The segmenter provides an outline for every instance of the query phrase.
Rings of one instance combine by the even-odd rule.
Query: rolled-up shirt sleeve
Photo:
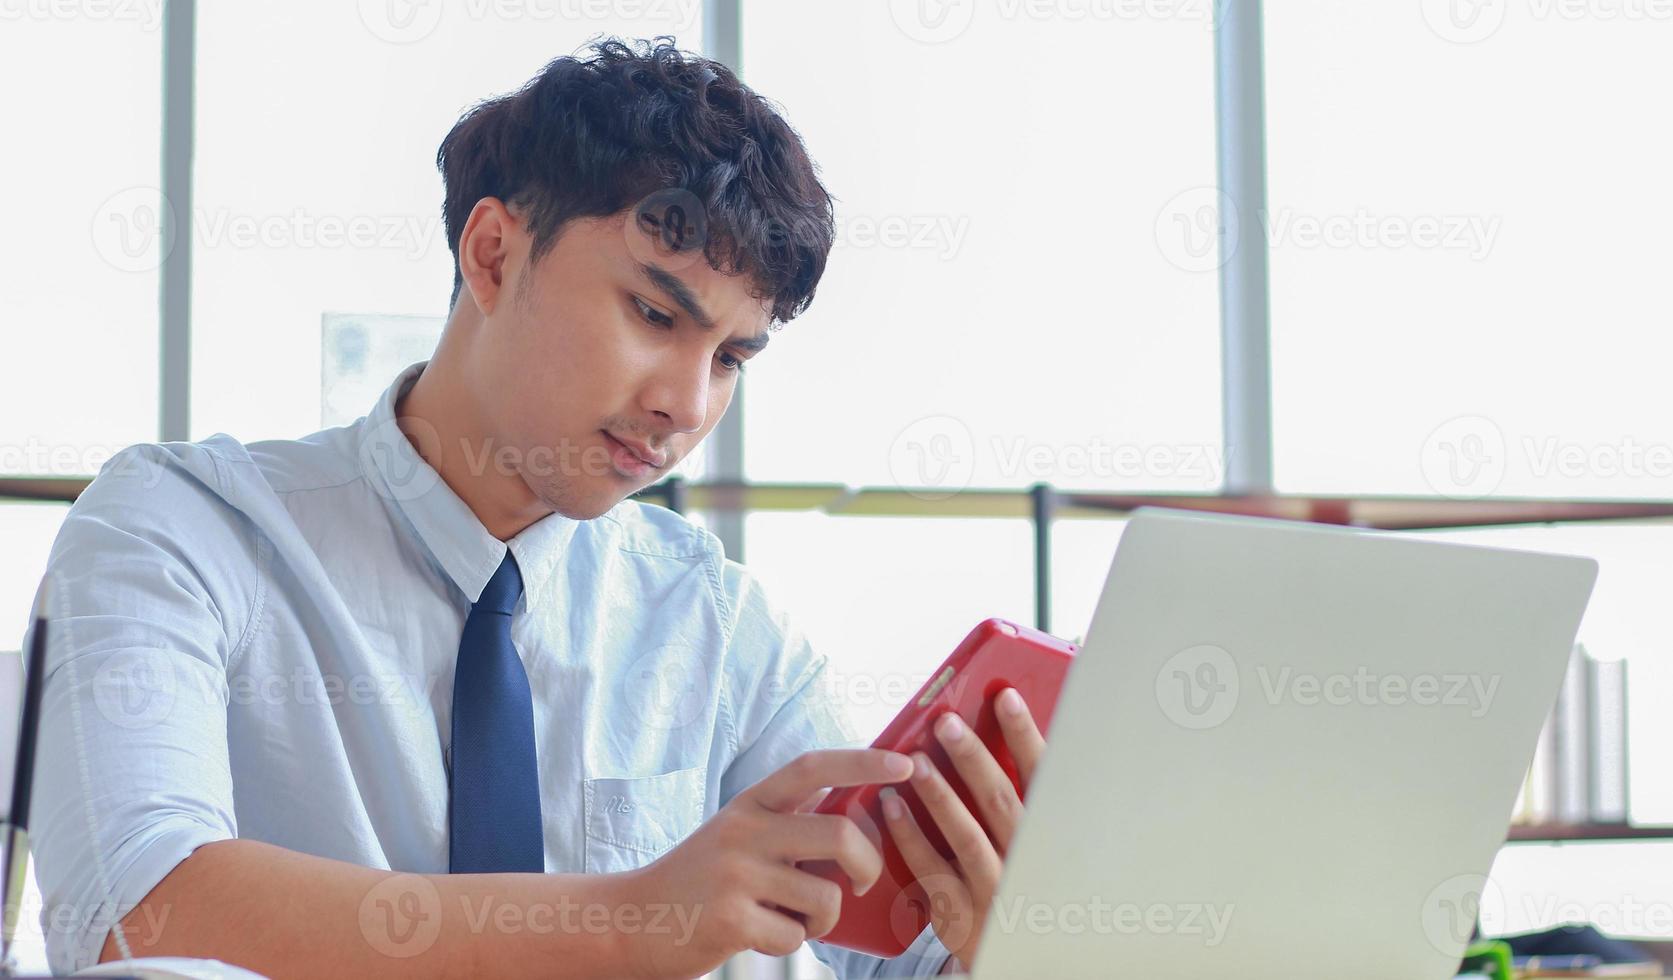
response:
[[[722,807],[735,795],[806,751],[825,748],[863,747],[868,743],[857,736],[846,704],[827,681],[828,659],[816,653],[805,635],[768,598],[757,579],[739,564],[727,561],[724,575],[732,617],[729,650],[734,664],[755,664],[756,670],[735,670],[735,676],[752,680],[749,689],[734,688],[727,713],[738,739],[739,753],[722,777]],[[939,974],[952,955],[927,926],[904,952],[889,959],[813,940],[808,943],[813,952],[839,978],[927,977]]]
[[[251,620],[252,608],[228,576],[252,534],[213,492],[218,462],[192,446],[178,452],[155,445],[133,447],[115,456],[70,509],[53,546],[43,584],[49,621],[41,722],[30,830],[44,906],[41,917],[53,972],[66,973],[95,964],[111,927],[198,846],[237,835],[227,743],[227,666]],[[135,955],[144,955],[144,935],[127,935]]]

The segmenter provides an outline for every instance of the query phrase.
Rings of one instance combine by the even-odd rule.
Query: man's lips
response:
[[[652,450],[643,443],[618,437],[606,430],[601,430],[606,437],[616,444],[626,449],[641,461],[656,469],[664,468],[666,455]]]

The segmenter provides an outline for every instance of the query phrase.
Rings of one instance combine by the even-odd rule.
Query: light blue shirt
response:
[[[455,656],[468,610],[510,548],[526,584],[511,630],[532,687],[547,872],[613,872],[645,865],[688,835],[736,794],[808,749],[862,744],[823,679],[826,662],[712,534],[663,508],[627,500],[593,521],[552,514],[501,543],[417,453],[395,423],[394,405],[426,364],[409,365],[365,418],[297,440],[242,443],[222,433],[196,443],[138,444],[113,457],[69,511],[49,557],[49,661],[31,826],[50,963],[61,973],[95,963],[110,927],[200,844],[240,837],[366,866],[429,874],[448,871],[448,747]],[[841,977],[923,976],[939,972],[949,953],[928,928],[902,956],[887,960],[813,942],[813,951]]]

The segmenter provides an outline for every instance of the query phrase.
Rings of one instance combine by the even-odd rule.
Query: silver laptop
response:
[[[1472,931],[1484,886],[1545,717],[1555,698],[1597,570],[1593,560],[1450,544],[1415,537],[1265,520],[1141,510],[1124,533],[1090,627],[1057,708],[1049,748],[1029,788],[1027,816],[1013,844],[972,971],[973,978],[1285,978],[1336,975],[1414,980],[1451,977]]]

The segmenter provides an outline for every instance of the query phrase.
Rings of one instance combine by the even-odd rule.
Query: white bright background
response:
[[[1673,356],[1673,320],[1665,283],[1673,252],[1667,229],[1673,210],[1673,129],[1664,124],[1663,96],[1673,87],[1673,10],[1646,20],[1642,3],[1455,2],[1335,3],[1328,0],[1289,0],[1266,4],[1276,477],[1282,491],[1305,493],[1433,493],[1417,463],[1432,432],[1457,416],[1481,418],[1481,431],[1504,440],[1504,473],[1495,490],[1508,496],[1667,497],[1673,480],[1667,460],[1653,472],[1609,463],[1637,447],[1670,447],[1666,365]],[[1312,245],[1300,229],[1332,218],[1362,220],[1375,230],[1347,248]],[[1460,230],[1431,247],[1404,242],[1398,222]],[[1553,447],[1574,447],[1598,464],[1567,468],[1544,464]],[[1453,28],[1452,10],[1480,12],[1468,28]],[[1565,16],[1574,7],[1621,14]]]
[[[744,0],[744,73],[800,129],[838,199],[839,242],[812,312],[787,327],[749,373],[744,421],[750,479],[866,485],[922,482],[952,445],[970,464],[943,477],[975,486],[1216,491],[1221,473],[1217,267],[1202,206],[1214,200],[1212,36],[1197,5],[1079,5],[1080,17],[979,2],[960,31],[915,18],[910,3]],[[1627,466],[1630,451],[1669,447],[1666,382],[1673,136],[1661,121],[1673,71],[1673,24],[1654,19],[1544,13],[1564,6],[1505,1],[1465,28],[1434,1],[1358,5],[1292,0],[1267,6],[1270,215],[1241,232],[1270,236],[1277,480],[1283,492],[1433,494],[1435,432],[1458,417],[1496,453],[1485,494],[1668,498],[1673,475]],[[545,18],[554,5],[262,2],[200,3],[193,290],[192,436],[294,437],[321,427],[321,317],[324,313],[443,316],[451,282],[433,151],[451,123],[472,101],[516,88],[544,63],[600,32],[673,33],[691,50],[702,45],[695,3],[605,5],[606,17]],[[156,436],[156,208],[161,44],[152,6],[135,4],[133,17],[10,7],[0,31],[0,78],[10,132],[36,135],[0,163],[14,225],[0,249],[19,286],[0,295],[7,377],[0,389],[0,473],[91,473],[114,448]],[[979,618],[1032,619],[1028,526],[1023,522],[773,514],[747,518],[748,560],[846,677],[914,686]],[[1672,528],[1564,527],[1458,532],[1448,536],[1599,556],[1605,566],[1581,635],[1595,653],[1631,660],[1634,818],[1673,823],[1673,779],[1663,761],[1673,733],[1659,708],[1673,693]],[[1549,924],[1556,896],[1601,922],[1629,901],[1673,903],[1673,845],[1510,847],[1494,872],[1511,899],[1507,927]],[[0,503],[0,649],[15,647],[63,506]],[[1063,520],[1054,529],[1054,631],[1083,634],[1121,522]],[[1157,450],[1150,465],[1101,469],[1076,451]],[[371,221],[381,241],[365,248],[330,243],[331,229]],[[855,716],[878,729],[899,705],[860,697]],[[1439,226],[1458,247],[1405,242],[1399,228]],[[1576,450],[1580,467],[1541,466],[1541,451]],[[1044,468],[1015,462],[1029,449],[1044,453]],[[1346,228],[1346,242],[1308,235]]]
[[[1218,297],[1213,271],[1180,268],[1156,244],[1156,224],[1171,199],[1214,182],[1212,33],[1201,19],[1094,24],[1057,17],[1004,19],[980,6],[964,32],[941,44],[922,44],[906,33],[886,3],[747,3],[743,60],[748,80],[786,109],[837,197],[838,240],[824,284],[810,313],[789,325],[749,381],[745,468],[755,480],[925,484],[902,443],[920,432],[946,432],[973,449],[970,485],[1022,487],[1046,478],[1087,488],[1214,491],[1220,479],[1207,465],[1191,469],[1182,446],[1220,455]],[[1051,454],[1098,443],[1179,454],[1178,466],[1131,474],[1087,467],[1070,482],[1061,464],[1043,473],[1014,463],[1020,448],[1042,447]]]
[[[1673,347],[1665,278],[1672,263],[1673,137],[1658,107],[1673,81],[1673,21],[1647,13],[1653,5],[1413,2],[1360,4],[1291,0],[1265,5],[1276,478],[1282,492],[1426,494],[1457,489],[1508,496],[1666,498],[1673,490],[1666,370]],[[1662,707],[1673,694],[1673,528],[1602,527],[1488,529],[1444,535],[1482,543],[1593,555],[1601,561],[1600,579],[1579,637],[1594,655],[1629,660],[1632,818],[1641,823],[1673,823],[1673,782],[1666,763],[1673,727]],[[1511,847],[1502,852],[1493,874],[1504,893],[1503,928],[1515,931],[1575,918],[1673,936],[1673,845],[1650,843]],[[1449,438],[1486,467],[1463,487],[1438,486],[1435,451]],[[1338,248],[1307,238],[1304,228],[1348,220],[1371,229]],[[1427,220],[1447,234],[1432,248],[1401,238],[1401,221],[1411,230]]]

